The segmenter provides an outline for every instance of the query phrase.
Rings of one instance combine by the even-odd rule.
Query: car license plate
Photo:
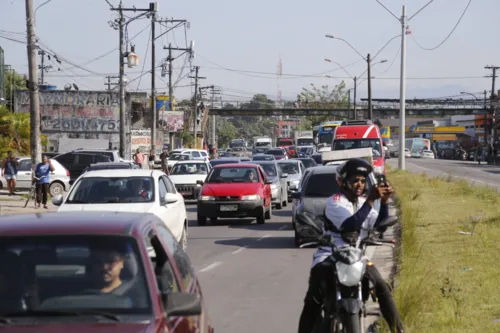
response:
[[[226,211],[224,212],[233,211],[237,211],[238,209],[238,205],[221,205],[220,207],[220,211]]]

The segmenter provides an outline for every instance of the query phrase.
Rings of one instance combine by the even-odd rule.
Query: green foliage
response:
[[[217,144],[219,148],[222,147],[228,146],[229,142],[233,139],[239,134],[237,129],[233,124],[233,123],[224,118],[220,117],[220,121],[219,119],[216,124],[217,134]]]
[[[348,94],[344,80],[339,84],[332,88],[327,85],[323,85],[318,87],[311,82],[311,89],[303,88],[299,95],[303,108],[315,108],[322,109],[329,108],[348,107]],[[315,126],[324,121],[337,120],[344,120],[337,117],[326,115],[324,116],[307,116],[305,120],[299,125],[299,130],[311,130],[313,126]]]
[[[4,76],[5,87],[6,91],[5,98],[10,109],[13,104],[14,96],[15,91],[26,90],[26,78],[15,73],[11,71],[5,71]]]
[[[255,94],[249,103],[245,103],[241,104],[240,108],[243,109],[263,109],[274,108],[275,104],[275,102],[267,97],[267,95],[263,94]]]
[[[11,150],[15,155],[29,155],[30,151],[30,118],[29,113],[13,113],[6,107],[0,105],[0,159],[7,155],[7,151]]]

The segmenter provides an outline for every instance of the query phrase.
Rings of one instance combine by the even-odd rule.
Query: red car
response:
[[[152,214],[109,212],[60,212],[54,213],[5,216],[0,218],[0,256],[2,264],[0,268],[0,318],[3,332],[73,332],[125,332],[214,333],[204,307],[201,289],[188,257],[179,244],[160,220]]]
[[[266,219],[270,219],[272,215],[271,198],[271,187],[272,181],[268,180],[265,172],[259,165],[253,164],[240,163],[236,164],[223,164],[215,166],[208,175],[205,182],[198,181],[198,184],[203,185],[198,201],[197,208],[197,219],[199,225],[205,225],[208,217],[214,224],[218,218],[255,217],[258,224],[264,224]]]

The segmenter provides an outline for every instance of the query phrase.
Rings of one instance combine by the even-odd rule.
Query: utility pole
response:
[[[127,118],[125,100],[125,74],[124,69],[126,56],[128,59],[128,66],[129,68],[137,66],[137,58],[134,53],[134,47],[131,46],[131,52],[125,51],[126,47],[124,37],[124,30],[126,25],[139,18],[146,15],[152,11],[152,8],[156,8],[156,3],[150,3],[149,8],[138,9],[134,7],[130,8],[123,8],[121,0],[119,6],[110,8],[111,11],[117,11],[120,17],[114,22],[109,22],[110,26],[119,31],[119,81],[120,119],[120,124],[119,128],[120,134],[120,156],[125,159],[126,151],[126,143],[127,139],[126,132],[126,127],[125,127]],[[131,18],[127,21],[125,21],[123,11],[132,12],[141,12],[141,14]]]
[[[48,69],[51,69],[52,67],[51,65],[45,66],[45,58],[46,52],[43,50],[39,50],[37,54],[41,56],[41,65],[38,65],[38,69],[40,69],[40,79],[39,84],[43,85],[45,83],[44,78],[44,71]],[[50,61],[50,57],[49,55],[49,59]]]
[[[157,3],[150,3],[151,19],[151,56],[152,54],[151,63],[152,68],[151,71],[151,88],[152,108],[153,118],[151,132],[151,150],[156,153],[156,139],[157,137],[156,132],[158,120],[158,111],[156,105],[156,93],[155,80],[156,82],[155,65],[155,25],[156,15]]]
[[[355,75],[354,80],[354,98],[353,103],[354,109],[353,120],[356,120],[357,118],[357,109],[356,111],[357,103],[357,78]]]
[[[367,58],[367,63],[368,69],[367,67],[368,83],[368,119],[373,120],[372,100],[371,80],[371,58],[370,53],[368,53]]]
[[[30,98],[30,127],[31,131],[30,142],[31,159],[34,166],[41,162],[42,147],[41,146],[41,132],[39,96],[39,92],[37,82],[36,43],[36,37],[34,27],[34,15],[33,0],[26,0],[26,13],[27,35],[27,53],[29,65],[29,75],[28,86]]]
[[[491,147],[494,148],[498,137],[498,135],[496,127],[496,113],[495,102],[496,96],[495,92],[496,84],[497,72],[500,68],[500,66],[485,66],[485,69],[492,70],[492,76],[488,76],[492,78],[492,88],[490,98],[490,108],[491,122],[492,130],[493,134],[491,142]],[[486,127],[485,130],[486,132]]]
[[[119,79],[119,76],[106,76],[107,82],[104,83],[105,86],[107,86],[107,90],[110,91],[111,91],[111,85],[118,85],[115,83],[111,82],[111,79]]]
[[[194,111],[194,119],[193,123],[194,129],[193,128],[194,136],[194,146],[196,150],[197,142],[197,115],[198,109],[197,111],[198,91],[198,80],[201,79],[206,79],[206,77],[199,77],[199,66],[194,66],[195,76],[189,76],[189,78],[193,78],[195,79],[194,100],[193,105],[194,103],[193,113]]]

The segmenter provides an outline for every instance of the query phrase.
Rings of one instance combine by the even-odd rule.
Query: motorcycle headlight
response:
[[[345,286],[350,287],[357,285],[363,277],[366,267],[366,260],[362,260],[354,263],[355,264],[350,265],[340,262],[336,262],[336,269],[339,282],[340,283]]]
[[[242,196],[241,200],[250,200],[248,201],[259,200],[260,198],[260,196],[258,195],[244,195],[246,196]]]
[[[211,196],[201,196],[198,198],[202,201],[210,201],[215,200],[215,197]]]
[[[384,172],[384,166],[377,166],[375,167],[374,168],[374,172],[376,173],[383,174]]]

